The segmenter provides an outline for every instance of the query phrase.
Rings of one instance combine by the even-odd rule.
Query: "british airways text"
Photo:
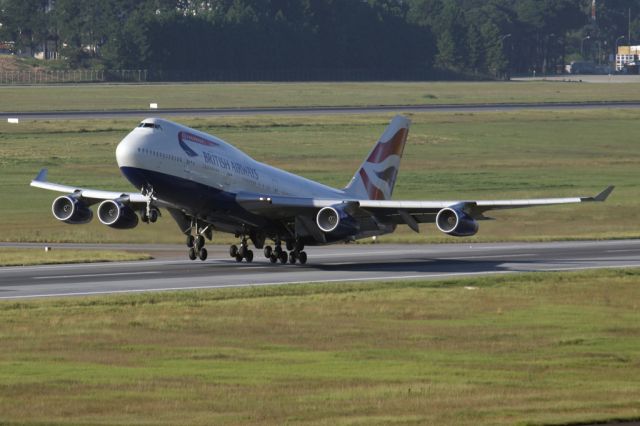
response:
[[[230,170],[237,174],[239,174],[256,180],[260,179],[258,173],[255,169],[227,159],[211,153],[204,151],[202,152],[205,163],[211,165],[220,169]]]

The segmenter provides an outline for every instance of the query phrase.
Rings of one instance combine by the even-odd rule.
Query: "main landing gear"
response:
[[[242,262],[243,258],[247,263],[251,263],[253,261],[254,255],[253,251],[248,248],[247,239],[243,237],[241,243],[240,247],[236,246],[235,244],[230,246],[229,254],[233,258],[235,258],[236,262]]]
[[[186,244],[189,248],[188,252],[188,256],[190,260],[194,260],[198,258],[202,261],[206,260],[208,253],[206,248],[204,247],[205,241],[204,237],[201,235],[194,236],[189,234],[186,239]]]
[[[289,253],[282,249],[280,240],[276,240],[275,247],[265,246],[264,253],[265,258],[269,259],[271,263],[275,264],[279,261],[282,265],[288,262],[292,264],[298,262],[301,264],[306,264],[307,260],[307,254],[303,251],[304,245],[299,242],[294,245],[292,242],[286,241],[286,247]]]
[[[203,261],[207,259],[207,250],[204,246],[204,239],[205,235],[210,241],[214,233],[213,232],[210,226],[206,226],[203,228],[201,228],[196,224],[195,228],[196,232],[195,236],[191,234],[187,235],[187,247],[189,247],[189,259],[194,260],[199,259]]]

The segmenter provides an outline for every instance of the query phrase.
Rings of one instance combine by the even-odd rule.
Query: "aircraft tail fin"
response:
[[[399,169],[400,163],[408,133],[410,124],[410,120],[406,117],[399,115],[393,119],[367,157],[344,190],[347,195],[360,199],[381,200],[387,200],[391,198]]]

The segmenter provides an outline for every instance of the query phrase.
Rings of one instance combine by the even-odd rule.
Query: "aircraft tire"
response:
[[[264,255],[267,259],[271,258],[272,254],[273,254],[273,250],[271,246],[268,245],[264,247]]]
[[[188,235],[186,238],[186,243],[187,247],[192,248],[194,245],[194,240],[195,240],[193,236],[192,235]]]
[[[158,210],[154,209],[149,210],[149,214],[148,219],[150,223],[154,223],[157,221],[159,214],[158,215]]]
[[[197,256],[196,253],[195,249],[192,247],[190,247],[188,251],[188,256],[191,261],[195,260]]]
[[[305,251],[301,251],[298,255],[298,260],[301,265],[302,265],[306,264],[307,260],[307,255]]]
[[[288,259],[288,255],[286,251],[282,251],[279,256],[279,261],[280,259],[281,264],[286,264]]]
[[[272,254],[269,258],[270,262],[273,264],[277,263],[277,262],[279,258],[274,254]]]
[[[231,257],[235,258],[238,254],[238,247],[234,244],[235,245],[231,245],[229,251],[230,257]]]
[[[243,257],[239,254],[237,254],[235,257],[236,262],[240,263],[241,261],[242,263]]]
[[[204,237],[201,235],[199,235],[195,237],[195,247],[198,251],[199,250],[204,247],[205,241],[204,242]]]
[[[295,264],[297,260],[296,252],[295,251],[291,251],[289,254],[289,261],[291,264]]]
[[[198,253],[198,257],[201,261],[205,261],[207,258],[208,253],[206,247],[205,249],[204,247],[200,249]]]
[[[251,250],[246,250],[245,254],[245,258],[248,263],[250,263],[253,261],[254,255],[253,251]]]

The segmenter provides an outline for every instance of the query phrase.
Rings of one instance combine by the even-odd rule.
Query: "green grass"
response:
[[[583,111],[536,111],[441,114],[411,114],[413,122],[394,195],[394,199],[491,199],[593,195],[611,183],[617,188],[606,203],[516,210],[492,213],[496,221],[482,222],[479,234],[469,241],[629,238],[639,237],[640,209],[637,187],[640,177],[640,145],[633,130],[640,119],[639,110],[587,110]],[[18,125],[0,124],[0,240],[15,241],[183,242],[178,228],[166,213],[156,225],[141,225],[134,230],[120,231],[104,227],[95,221],[89,225],[70,226],[57,222],[49,211],[55,193],[28,187],[28,183],[42,167],[49,167],[52,181],[105,189],[127,191],[133,189],[119,173],[114,155],[116,145],[136,124],[135,120],[93,120],[89,122],[76,121],[28,122]],[[179,120],[183,123],[217,135],[241,148],[257,159],[336,187],[344,187],[392,116],[385,115],[204,118]],[[415,234],[405,228],[381,241],[430,242],[450,242],[462,240],[444,236],[432,225],[422,225],[422,234]],[[217,235],[215,241],[225,243],[234,239]]]
[[[113,251],[97,250],[83,250],[55,249],[46,253],[43,249],[24,249],[0,248],[0,266],[18,266],[48,264],[77,263],[100,262],[121,261],[144,260],[151,259],[151,256],[141,253],[133,253]]]
[[[289,424],[549,424],[639,418],[640,334],[640,274],[639,270],[560,274],[535,274],[440,281],[323,284],[15,302],[0,303],[0,423],[41,424]]]
[[[640,97],[640,88],[638,84],[531,82],[474,82],[374,83],[207,83],[185,84],[111,85],[67,85],[36,87],[0,87],[0,112],[11,112],[66,110],[108,110],[147,109],[150,102],[157,102],[160,108],[232,108],[255,107],[310,106],[347,106],[484,103],[552,102],[623,101],[637,101]]]

